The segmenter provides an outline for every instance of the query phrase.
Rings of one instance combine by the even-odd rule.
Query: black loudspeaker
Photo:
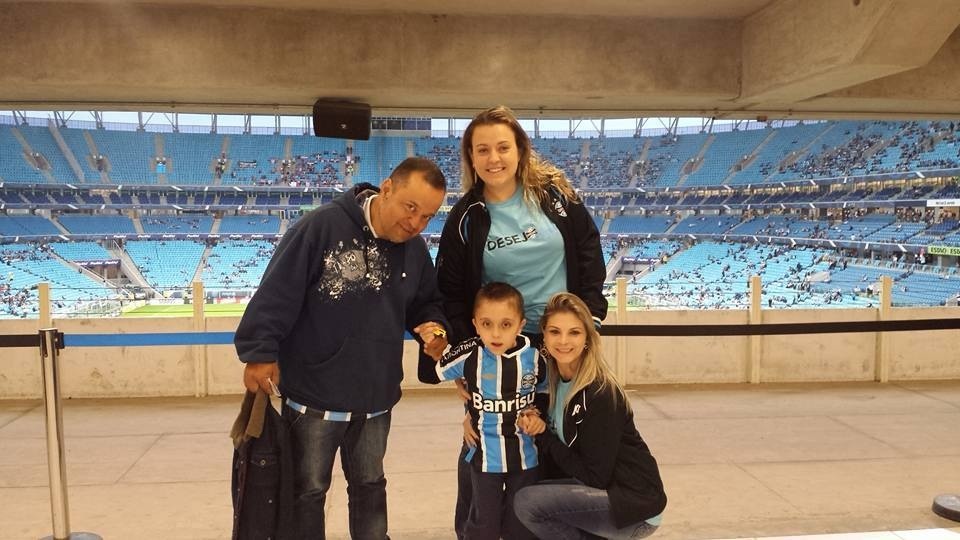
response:
[[[369,104],[327,100],[318,100],[313,106],[313,126],[315,136],[359,140],[369,140],[371,127],[371,108]]]

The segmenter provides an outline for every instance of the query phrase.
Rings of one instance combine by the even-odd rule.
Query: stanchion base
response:
[[[960,495],[948,494],[943,494],[935,497],[932,507],[934,513],[944,518],[960,522]]]
[[[102,537],[94,533],[86,532],[72,532],[66,540],[103,540]],[[58,540],[52,535],[41,538],[41,540]]]

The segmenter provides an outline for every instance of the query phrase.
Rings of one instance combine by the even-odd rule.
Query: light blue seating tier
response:
[[[950,167],[956,167],[958,163],[958,151],[960,147],[958,143],[958,130],[954,122],[954,131],[950,131],[949,125],[943,122],[924,122],[919,125],[928,139],[936,142],[930,146],[916,148],[918,153],[909,160],[909,166],[914,170],[932,169]]]
[[[101,154],[108,158],[110,164],[109,177],[116,184],[152,184],[157,182],[157,175],[152,166],[155,161],[155,138],[156,134],[144,132],[130,132],[99,130],[90,130],[89,133]]]
[[[955,275],[947,276],[920,271],[905,271],[901,269],[876,266],[850,265],[845,269],[838,267],[832,271],[830,282],[814,283],[811,289],[816,292],[841,291],[845,298],[857,295],[861,302],[876,306],[878,301],[877,293],[870,297],[863,296],[867,289],[879,290],[881,277],[888,276],[892,279],[892,302],[894,306],[931,306],[942,305],[947,299],[960,292],[960,279]]]
[[[917,271],[899,279],[893,286],[891,302],[896,306],[936,306],[944,304],[946,300],[960,293],[960,276],[954,275],[941,275]]]
[[[220,234],[278,234],[280,227],[280,218],[277,216],[253,215],[247,215],[245,216],[225,216],[221,219],[221,223],[218,230]]]
[[[62,151],[55,141],[48,127],[20,126],[18,129],[33,150],[42,154],[51,167],[49,171],[57,182],[70,183],[77,183],[79,179],[70,166]]]
[[[647,171],[640,185],[663,187],[677,186],[681,173],[681,169],[688,161],[696,156],[707,138],[707,134],[695,134],[693,135],[665,136],[654,138],[647,153]]]
[[[894,222],[865,237],[864,240],[875,242],[897,243],[910,242],[911,238],[925,229],[926,225],[922,223],[902,222]]]
[[[314,163],[314,172],[308,175],[312,183],[320,182],[322,184],[329,185],[344,182],[345,177],[344,164],[347,153],[346,141],[342,139],[334,139],[323,137],[301,136],[290,137],[292,144],[292,155],[294,159],[305,156],[309,158],[308,161]]]
[[[944,237],[940,244],[944,245],[955,246],[960,246],[960,232],[955,232]]]
[[[867,173],[875,163],[879,163],[880,159],[867,158],[865,151],[870,147],[887,142],[895,136],[899,128],[897,123],[877,122],[837,122],[815,142],[809,152],[787,167],[786,171],[777,173],[770,177],[770,181],[779,181],[804,178],[826,178]]]
[[[632,177],[630,173],[631,167],[641,151],[636,138],[605,138],[601,140],[591,140],[589,156],[583,160],[581,175],[588,180],[588,186],[592,188],[615,187],[628,187]]]
[[[213,247],[206,260],[201,279],[205,285],[205,289],[214,295],[225,289],[253,289],[259,286],[260,281],[274,251],[274,245],[270,242],[259,240],[222,240]]]
[[[777,171],[780,164],[793,152],[798,152],[804,148],[815,138],[831,125],[830,123],[817,123],[815,124],[804,124],[778,129],[775,135],[759,152],[750,164],[731,178],[729,184],[759,184],[772,173]]]
[[[279,162],[284,159],[284,147],[286,137],[278,135],[267,135],[244,134],[240,135],[231,135],[228,155],[231,165],[227,172],[222,179],[222,184],[257,184],[258,182],[277,183],[281,176],[279,170]],[[242,161],[256,163],[255,167],[241,168],[238,163]],[[276,160],[277,166],[271,163],[271,159]],[[232,177],[235,172],[237,177]]]
[[[444,226],[445,226],[448,213],[439,213],[432,219],[431,219],[427,226],[421,234],[441,234]]]
[[[429,138],[425,137],[413,140],[416,154],[433,160],[440,168],[443,173],[447,183],[448,189],[456,190],[461,185],[460,170],[460,139],[451,137],[441,138]]]
[[[367,141],[353,141],[354,154],[360,158],[354,178],[354,183],[367,182],[378,186],[383,179],[387,178],[395,167],[408,156],[406,137],[374,136]]]
[[[806,153],[788,167],[785,172],[778,172],[771,177],[769,181],[779,181],[802,178],[815,178],[832,176],[828,172],[821,170],[819,163],[825,154],[834,152],[850,142],[862,129],[863,125],[857,122],[844,121],[833,123],[832,127],[824,132],[815,142]]]
[[[578,139],[542,139],[532,139],[532,145],[536,152],[543,158],[562,170],[575,185],[578,185],[578,171],[580,163],[582,159],[582,151],[583,141]]]
[[[189,215],[165,216],[158,215],[154,216],[141,216],[140,221],[144,232],[148,234],[205,234],[211,231],[213,223],[213,217],[208,215],[202,215],[193,214]]]
[[[808,150],[782,172],[776,172],[768,179],[772,182],[803,178],[812,178],[826,176],[816,171],[809,171],[810,168],[815,167],[819,159],[824,152],[829,152],[847,143],[856,135],[859,126],[857,122],[844,121],[842,122],[835,122],[826,130],[821,135]]]
[[[838,289],[844,293],[849,293],[866,290],[868,286],[875,287],[883,276],[889,276],[895,280],[902,272],[901,270],[851,264],[845,270],[839,265],[830,272],[830,280],[811,284],[811,290],[815,292],[824,292]]]
[[[162,135],[164,139],[164,154],[169,159],[166,170],[167,183],[178,184],[210,184],[214,175],[211,164],[220,156],[223,144],[224,136],[219,134],[194,134],[168,133]]]
[[[818,237],[819,233],[829,225],[827,222],[803,219],[797,216],[773,215],[759,216],[746,221],[735,227],[729,232],[732,234],[803,238],[813,238]]]
[[[826,231],[824,237],[837,240],[849,240],[860,241],[894,222],[895,216],[888,214],[870,214],[870,215],[842,222],[838,222],[832,223]]]
[[[6,182],[23,183],[36,183],[48,181],[44,175],[24,158],[24,148],[12,133],[13,127],[5,125],[0,125],[0,175]]]
[[[748,300],[746,296],[747,285],[745,271],[753,260],[742,251],[768,249],[763,246],[749,247],[711,242],[702,242],[672,256],[668,261],[637,280],[629,288],[632,293],[643,296],[647,305],[664,307],[668,306],[694,308],[742,308]]]
[[[107,260],[114,259],[113,255],[99,244],[95,242],[83,241],[75,241],[71,242],[55,242],[50,244],[51,249],[58,255],[64,259],[70,261],[78,261]]]
[[[61,135],[80,165],[85,175],[85,179],[87,183],[100,183],[100,173],[96,170],[92,160],[92,152],[84,136],[84,130],[71,128],[58,128]]]
[[[901,124],[897,123],[878,121],[867,123],[861,133],[862,137],[879,144],[881,146],[887,145],[894,140],[900,130]],[[840,169],[833,171],[832,175],[837,176],[843,174],[848,174],[861,175],[876,172],[881,172],[880,167],[883,159],[875,154],[869,157],[864,154],[859,164],[848,169]]]
[[[765,138],[771,134],[771,130],[747,130],[718,133],[714,135],[714,139],[704,156],[703,162],[697,170],[687,176],[684,182],[684,186],[713,185],[720,185],[731,172],[732,167],[745,157],[753,153],[756,148]]]
[[[669,256],[674,254],[682,247],[680,243],[675,241],[659,240],[645,240],[633,245],[627,257],[638,259],[659,259],[664,256]]]
[[[137,232],[134,227],[133,223],[129,217],[117,215],[85,215],[63,214],[57,217],[61,225],[73,234],[100,234],[104,235],[113,234],[136,234]]]
[[[868,305],[869,299],[849,299],[842,302],[826,299],[828,293],[814,293],[802,291],[800,286],[809,275],[820,270],[822,251],[805,248],[790,249],[784,246],[749,245],[726,243],[703,242],[678,253],[649,273],[636,280],[628,288],[628,294],[641,298],[641,304],[653,307],[704,309],[747,309],[749,305],[749,278],[758,274],[764,284],[762,299],[764,307],[788,308],[793,307],[854,307]]]
[[[0,236],[35,236],[40,235],[45,236],[62,234],[60,230],[48,219],[42,216],[28,215],[16,216],[0,215]]]
[[[897,131],[886,146],[878,151],[872,158],[872,170],[879,172],[905,171],[904,162],[910,160],[915,146],[919,142],[930,123],[925,122],[905,122],[896,124]]]
[[[0,294],[0,318],[32,317],[36,315],[38,308],[37,284],[46,282],[50,284],[51,298],[55,312],[71,309],[93,300],[111,297],[113,292],[102,284],[52,258],[49,254],[41,250],[34,244],[0,246],[0,276],[10,289]]]
[[[651,233],[663,233],[667,231],[673,223],[673,218],[665,215],[646,215],[642,216],[632,215],[622,215],[614,218],[609,225],[608,232],[612,234],[623,234],[634,233],[638,234]]]
[[[740,217],[732,215],[691,215],[684,219],[674,228],[672,232],[678,234],[723,234],[727,232],[740,222]]]
[[[184,240],[166,240],[162,241],[127,241],[124,249],[137,266],[143,276],[152,287],[162,290],[189,287],[192,281],[202,257],[205,246],[201,243]]]

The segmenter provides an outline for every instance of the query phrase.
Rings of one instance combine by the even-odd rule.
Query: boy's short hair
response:
[[[522,319],[524,315],[524,303],[522,295],[516,288],[509,284],[502,282],[491,282],[482,286],[478,291],[475,297],[474,304],[474,314],[482,301],[492,301],[509,302],[513,304]]]

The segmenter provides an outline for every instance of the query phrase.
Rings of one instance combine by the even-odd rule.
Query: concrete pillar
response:
[[[884,383],[889,382],[890,360],[891,353],[889,342],[889,334],[886,332],[877,332],[876,339],[875,381]],[[878,317],[880,321],[889,320],[892,314],[892,280],[890,276],[886,275],[881,277],[880,303],[878,311]]]
[[[194,358],[195,388],[195,396],[200,397],[208,395],[208,382],[210,378],[207,351],[208,347],[205,345],[193,345],[192,352]],[[193,330],[199,332],[205,331],[204,305],[205,301],[203,284],[199,281],[193,281],[193,293],[192,300],[193,314],[192,321]]]
[[[748,372],[747,373],[747,380],[751,383],[756,384],[761,382],[760,374],[762,355],[762,336],[752,334],[749,338],[749,347],[747,361]],[[749,324],[754,325],[758,325],[762,324],[762,308],[761,310],[762,285],[760,276],[755,275],[750,277],[750,295]]]
[[[51,319],[51,309],[50,286],[48,282],[38,283],[39,313],[38,328],[49,328],[52,326]]]

